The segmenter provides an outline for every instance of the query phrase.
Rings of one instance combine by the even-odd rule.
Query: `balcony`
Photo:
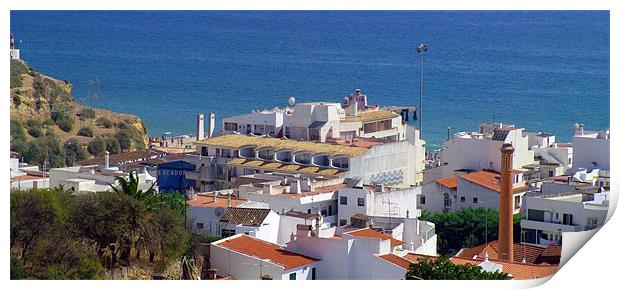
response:
[[[575,232],[584,230],[584,226],[572,225],[565,225],[560,223],[544,222],[531,220],[527,220],[523,219],[525,220],[521,220],[521,227],[524,229],[534,229],[543,231],[556,232]]]

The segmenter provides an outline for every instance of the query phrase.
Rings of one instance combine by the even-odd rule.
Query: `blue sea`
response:
[[[419,101],[419,57],[414,49],[420,42],[429,43],[429,52],[425,59],[423,123],[423,136],[432,149],[445,140],[449,125],[453,131],[476,130],[479,123],[495,121],[515,124],[528,130],[555,133],[560,141],[571,141],[573,123],[584,123],[587,130],[609,128],[610,102],[610,28],[609,11],[267,11],[11,11],[11,28],[21,49],[22,58],[41,72],[74,83],[74,96],[81,98],[96,91],[97,85],[89,86],[89,80],[98,80],[99,96],[94,100],[86,98],[87,103],[117,111],[135,114],[145,121],[150,135],[194,133],[195,114],[215,112],[219,129],[221,118],[260,109],[286,106],[288,97],[294,95],[299,102],[322,100],[339,101],[357,86],[368,95],[371,104],[417,106]]]

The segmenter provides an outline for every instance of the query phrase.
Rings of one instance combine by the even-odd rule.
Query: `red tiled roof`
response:
[[[561,254],[561,247],[551,245],[546,248],[532,245],[514,243],[513,248],[513,260],[516,262],[522,262],[525,256],[526,263],[531,264],[548,264],[559,265]],[[484,244],[471,248],[463,248],[456,256],[460,258],[473,259],[480,261],[483,261],[485,250],[488,254],[490,259],[499,259],[499,245],[498,241],[493,241],[488,244]]]
[[[378,258],[380,258],[398,266],[404,269],[408,269],[411,262],[403,258],[393,254],[389,253],[390,254],[386,254],[378,256]]]
[[[213,207],[211,208],[220,207],[228,207],[228,199],[225,197],[214,197],[214,195],[196,194],[193,200],[188,200],[187,203],[188,206],[201,207]],[[245,199],[231,198],[231,207],[235,207],[247,201]]]
[[[502,272],[510,274],[515,280],[520,280],[533,279],[545,277],[552,275],[556,273],[558,269],[558,265],[539,264],[541,265],[513,262],[511,263],[489,258],[491,262],[502,265]],[[460,257],[453,257],[449,260],[453,263],[459,265],[468,264],[479,265],[483,261],[476,259],[471,259]]]
[[[395,247],[403,244],[403,242],[390,236],[390,235],[379,232],[379,231],[368,228],[364,228],[362,229],[355,230],[348,232],[344,233],[352,236],[361,237],[374,238],[378,238],[382,240],[390,240],[391,247]]]
[[[458,177],[463,179],[479,185],[497,192],[500,192],[500,175],[494,172],[484,171],[479,171],[467,174]],[[513,188],[513,192],[524,190],[528,188],[527,186],[517,187]]]
[[[404,259],[412,263],[417,263],[422,259],[428,259],[432,261],[434,261],[438,258],[434,256],[433,256],[417,254],[413,253],[408,253],[407,255],[403,256]]]
[[[456,176],[452,176],[454,177],[450,177],[436,180],[436,184],[437,183],[445,187],[455,190],[457,189],[457,181],[458,177]]]
[[[250,256],[262,259],[268,259],[274,263],[282,266],[286,269],[290,269],[317,262],[320,260],[284,250],[281,246],[264,241],[245,235],[232,236],[233,237],[215,242],[212,244]]]
[[[44,177],[32,175],[20,175],[22,176],[17,176],[11,177],[11,181],[25,181],[36,180],[45,179],[48,177]]]

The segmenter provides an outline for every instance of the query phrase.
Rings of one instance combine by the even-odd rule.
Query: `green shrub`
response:
[[[28,68],[22,61],[18,60],[11,60],[10,63],[10,88],[21,87],[23,84],[23,74],[25,74],[28,70]]]
[[[70,132],[73,128],[73,122],[71,118],[67,117],[62,117],[55,120],[55,121],[57,125],[58,125],[60,129],[66,132]]]
[[[36,126],[28,129],[28,134],[35,138],[38,138],[44,135],[43,130],[40,126]]]
[[[95,110],[90,108],[86,108],[82,109],[79,115],[84,118],[91,118],[89,119],[95,118],[96,114]]]
[[[29,128],[37,127],[41,127],[41,125],[37,120],[31,119],[26,122],[26,127]]]
[[[88,152],[77,138],[71,138],[64,143],[64,148],[66,155],[66,165],[73,165],[77,161],[86,160],[89,156]]]
[[[94,135],[93,129],[89,127],[82,127],[77,133],[77,135],[87,137],[93,137]]]
[[[55,124],[55,122],[54,121],[50,119],[46,119],[42,124],[42,126],[46,128],[50,126]]]
[[[25,134],[24,129],[22,125],[19,121],[15,120],[10,120],[10,136],[15,140],[25,140]]]
[[[23,156],[27,151],[29,147],[28,143],[25,140],[21,139],[14,139],[16,140],[12,140],[10,144],[10,150],[14,152],[18,152],[19,154]]]
[[[21,96],[18,94],[14,94],[13,97],[13,103],[15,107],[16,108],[17,108],[21,105],[22,101],[21,100]]]
[[[120,144],[118,140],[112,137],[108,137],[104,139],[106,144],[106,150],[112,154],[116,154],[121,153],[121,148]]]
[[[96,138],[95,140],[91,141],[88,145],[88,152],[95,156],[96,157],[102,157],[105,155],[106,147],[106,142],[101,138]]]
[[[114,122],[105,117],[98,117],[96,121],[96,125],[99,126],[107,128],[111,128],[116,125],[114,123]]]
[[[16,280],[23,279],[25,276],[22,262],[14,255],[12,253],[10,256],[10,279],[12,280]]]
[[[33,140],[29,143],[28,148],[22,155],[24,157],[24,161],[31,164],[40,165],[47,161],[48,168],[59,167],[65,167],[65,153],[59,142],[55,136],[51,135],[52,136],[43,136]]]

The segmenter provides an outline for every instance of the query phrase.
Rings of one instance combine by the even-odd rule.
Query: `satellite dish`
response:
[[[289,96],[288,103],[291,107],[295,105],[296,99],[295,101],[295,97],[291,96],[290,98]]]

